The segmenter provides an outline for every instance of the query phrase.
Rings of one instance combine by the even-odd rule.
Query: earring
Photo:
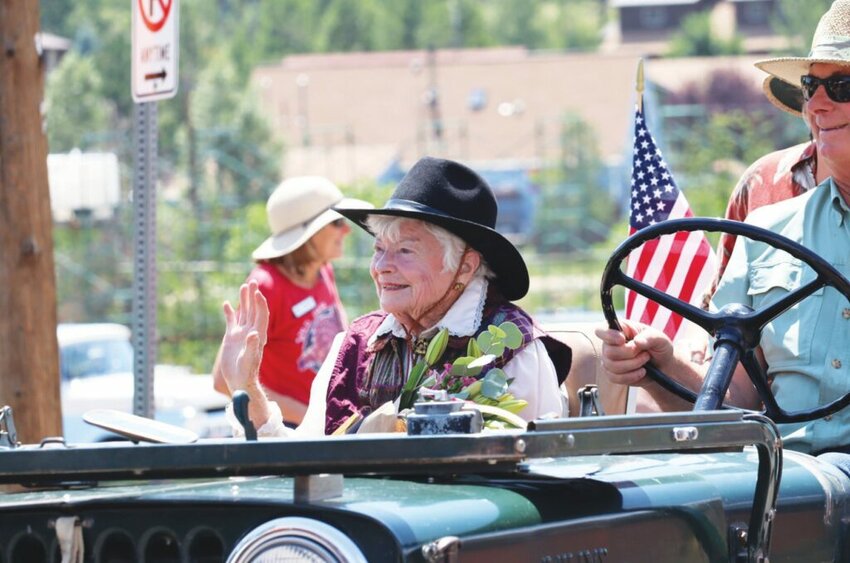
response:
[[[452,289],[456,290],[454,291],[459,291],[463,290],[465,286],[464,283],[460,282],[457,282],[453,285]]]

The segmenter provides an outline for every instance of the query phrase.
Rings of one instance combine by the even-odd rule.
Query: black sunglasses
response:
[[[842,103],[850,102],[850,76],[833,76],[826,78],[820,78],[810,75],[802,75],[801,82],[803,98],[807,101],[812,98],[820,85],[823,85],[827,95],[833,102]]]

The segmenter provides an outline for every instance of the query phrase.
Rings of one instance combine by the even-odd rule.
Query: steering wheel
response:
[[[821,288],[830,285],[850,300],[850,282],[830,264],[807,248],[774,232],[748,224],[735,221],[705,218],[685,218],[665,221],[642,229],[621,244],[614,252],[606,265],[601,282],[601,297],[603,313],[611,329],[622,330],[612,301],[612,287],[620,285],[678,314],[699,326],[715,338],[714,354],[702,387],[698,395],[677,382],[649,362],[644,366],[649,376],[667,390],[683,399],[694,403],[694,410],[714,410],[722,407],[723,399],[739,360],[757,391],[764,406],[762,413],[778,423],[809,421],[837,411],[850,404],[850,393],[823,406],[789,412],[778,406],[769,384],[767,374],[757,358],[755,351],[759,344],[763,327],[772,320]],[[717,312],[709,312],[674,297],[624,274],[620,266],[631,252],[646,242],[668,234],[695,231],[722,232],[759,241],[786,252],[812,268],[817,275],[815,279],[791,291],[774,303],[755,311],[746,305],[730,304],[723,307]]]

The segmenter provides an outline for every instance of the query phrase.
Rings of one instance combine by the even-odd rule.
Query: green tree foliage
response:
[[[592,0],[566,0],[535,2],[519,0],[496,0],[491,2],[489,12],[492,23],[489,27],[493,30],[497,44],[521,45],[536,49],[565,49],[588,50],[597,47],[601,41],[604,11],[600,9],[599,3]]]
[[[62,65],[47,77],[46,95],[48,122],[48,145],[51,152],[66,152],[76,148],[86,150],[96,143],[97,138],[111,129],[113,114],[111,101],[98,94],[102,91],[102,80],[91,58],[81,56],[76,53],[70,53],[64,58]],[[79,127],[80,123],[86,123],[86,128]]]
[[[332,0],[326,5],[326,9],[317,29],[317,45],[320,51],[370,51],[375,49],[376,43],[374,31],[378,12],[376,4],[370,0],[363,2],[352,2],[345,0]]]
[[[229,46],[229,50],[234,64],[243,80],[247,79],[251,69],[260,64],[272,62],[288,54],[313,52],[317,39],[316,30],[321,11],[326,2],[318,2],[314,0],[260,0],[247,9],[234,10],[237,21]]]
[[[494,29],[498,31],[498,37],[501,43],[516,45],[524,45],[530,48],[537,48],[544,44],[544,38],[541,26],[540,4],[521,0],[502,0],[497,7]]]
[[[677,179],[685,179],[680,183],[696,215],[723,216],[728,198],[739,176],[749,164],[765,154],[777,149],[803,142],[807,136],[803,120],[775,109],[760,91],[749,79],[734,72],[716,71],[699,84],[689,84],[677,92],[668,93],[664,102],[669,115],[664,121],[671,164]]]
[[[743,52],[742,40],[740,36],[735,36],[728,40],[718,37],[712,29],[710,13],[706,11],[687,16],[683,21],[681,31],[674,35],[670,44],[669,55],[674,56],[708,56],[738,54]]]
[[[536,179],[541,188],[541,200],[536,225],[538,250],[542,252],[582,252],[592,244],[608,237],[608,228],[616,213],[615,205],[609,193],[599,187],[603,185],[603,167],[592,130],[578,115],[568,114],[563,117],[561,125],[561,155],[559,166],[540,173]]]
[[[682,178],[680,186],[685,192],[689,202],[696,215],[723,217],[728,197],[747,164],[776,149],[773,139],[774,126],[763,112],[750,113],[739,110],[712,114],[707,121],[690,130],[676,160],[676,178]]]

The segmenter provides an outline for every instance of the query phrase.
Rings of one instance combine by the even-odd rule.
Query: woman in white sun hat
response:
[[[255,280],[270,307],[269,325],[260,370],[260,380],[268,396],[280,406],[287,424],[298,425],[307,407],[312,382],[329,349],[335,335],[346,328],[346,318],[337,290],[331,261],[342,256],[344,239],[352,231],[345,219],[330,207],[336,205],[371,208],[366,202],[345,197],[331,181],[316,175],[288,179],[281,183],[270,196],[267,203],[267,216],[271,234],[251,255],[257,264],[246,280]],[[217,358],[213,371],[216,389],[228,395],[230,391],[222,377]]]

